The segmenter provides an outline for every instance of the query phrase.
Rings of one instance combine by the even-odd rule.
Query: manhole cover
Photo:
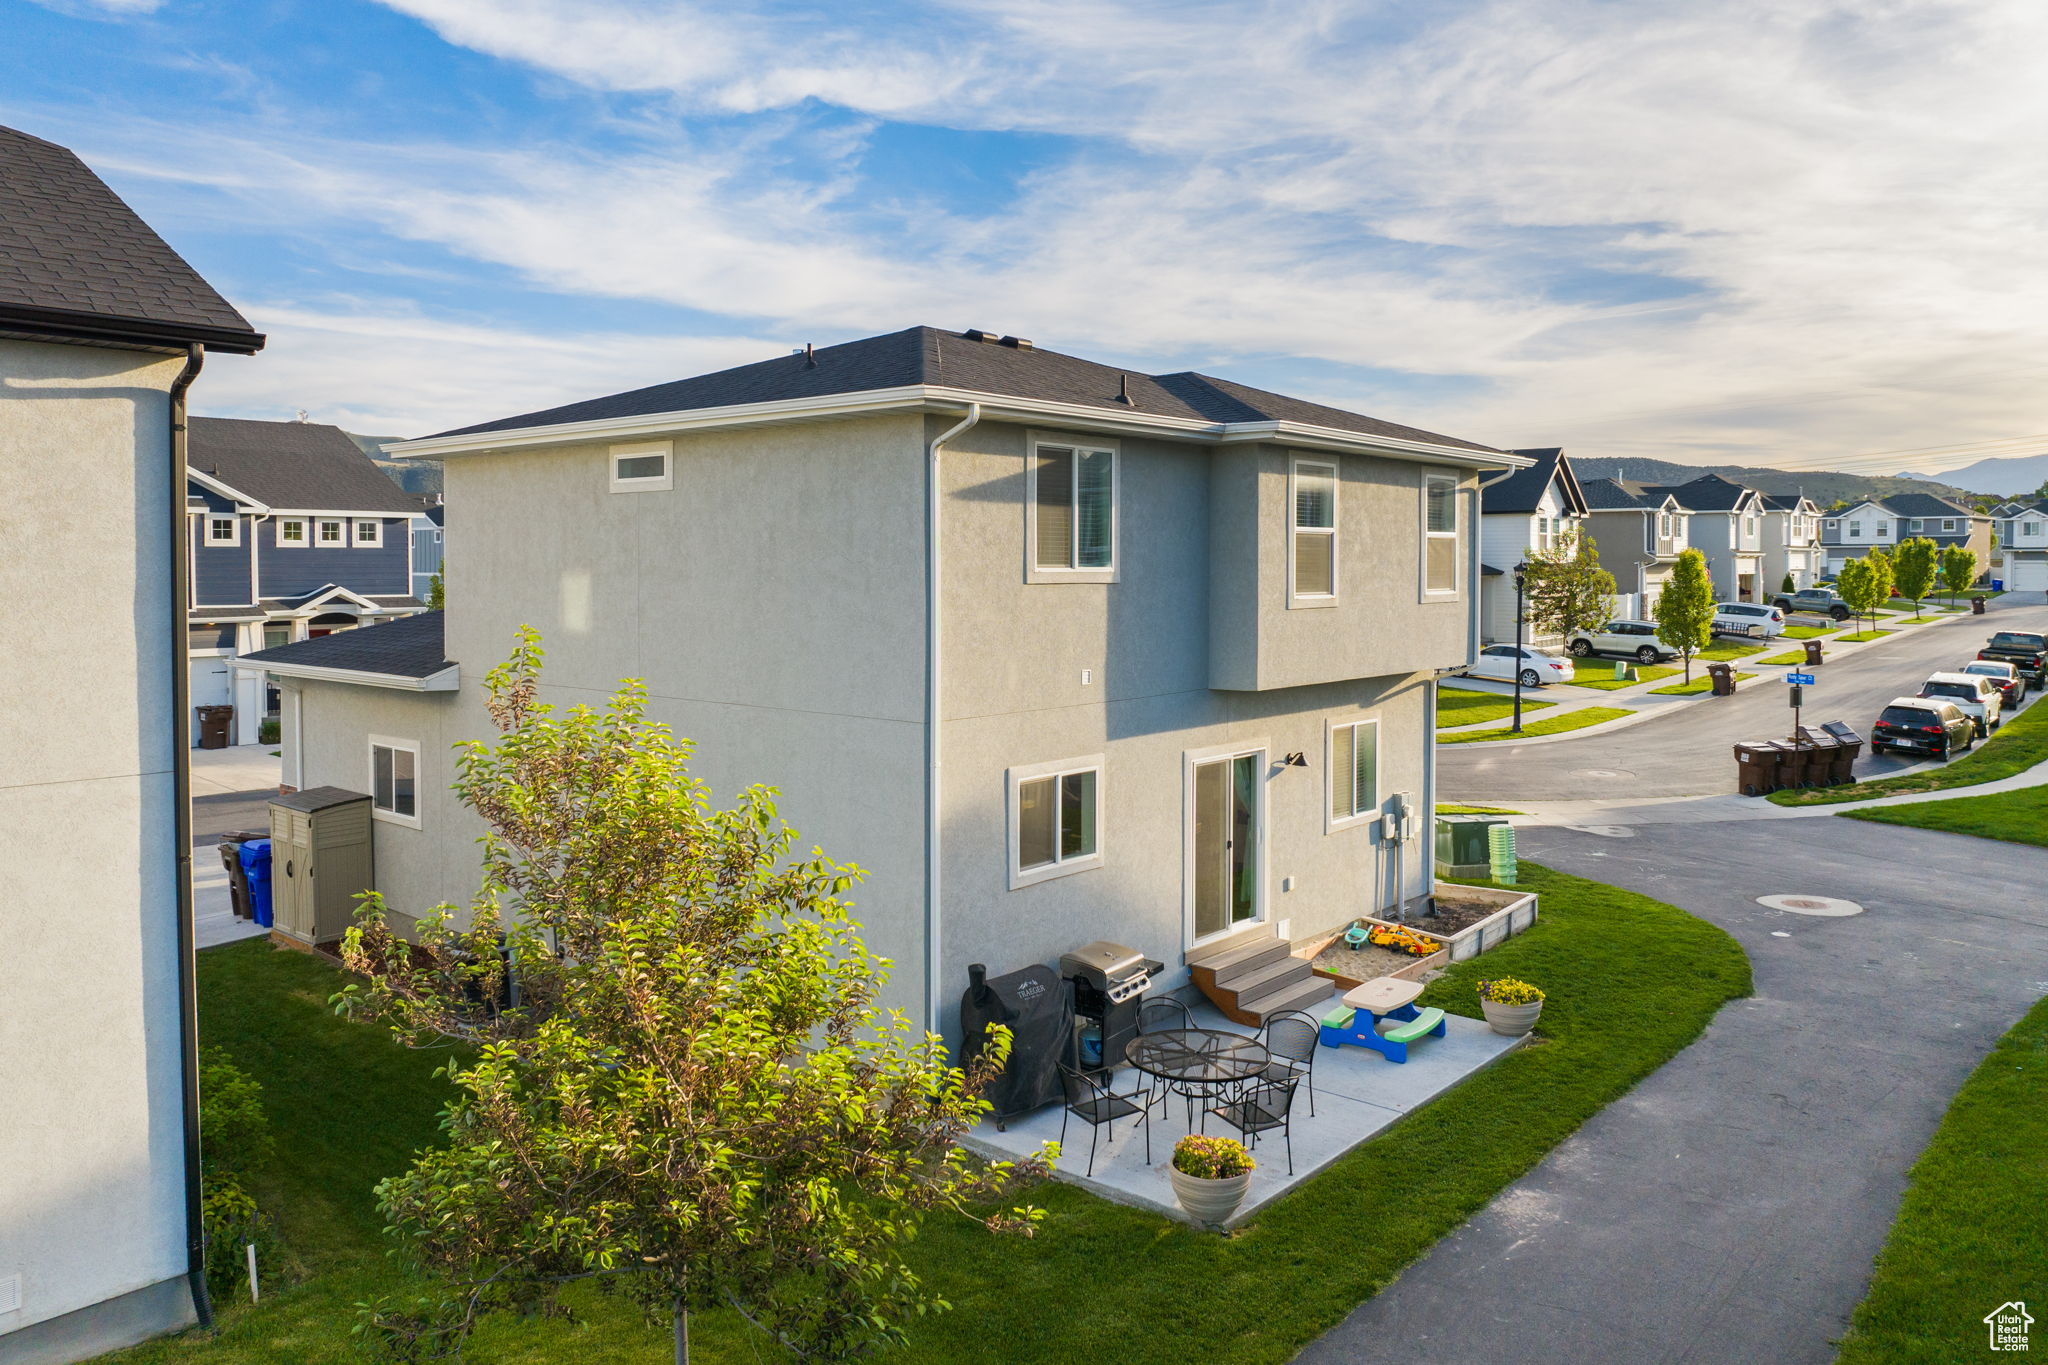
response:
[[[1864,907],[1855,902],[1844,899],[1802,894],[1780,894],[1758,897],[1756,903],[1771,909],[1813,916],[1830,917],[1846,917],[1861,913]]]
[[[1592,768],[1571,771],[1570,776],[1587,779],[1604,780],[1630,778],[1636,775],[1633,771]]]

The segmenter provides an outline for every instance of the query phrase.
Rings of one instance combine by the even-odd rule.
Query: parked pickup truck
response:
[[[1852,614],[1850,608],[1831,588],[1811,588],[1778,595],[1772,604],[1785,613],[1801,612],[1826,615],[1838,622],[1845,620]]]
[[[2015,669],[2038,684],[2048,679],[2048,638],[2039,633],[2010,631],[1999,631],[1976,654],[1979,660],[1995,660],[2011,663]]]

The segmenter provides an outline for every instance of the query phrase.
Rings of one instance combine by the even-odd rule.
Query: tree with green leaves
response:
[[[1913,537],[1899,544],[1891,562],[1894,568],[1896,590],[1901,597],[1913,603],[1915,615],[1919,614],[1924,598],[1933,589],[1940,565],[1939,549],[1933,540],[1923,537]]]
[[[1658,639],[1682,656],[1685,681],[1689,682],[1692,656],[1710,644],[1716,604],[1711,580],[1703,553],[1694,547],[1681,552],[1654,608]]]
[[[1780,587],[1780,593],[1788,596],[1797,591],[1796,583],[1792,574],[1788,571],[1783,577]]]
[[[949,1065],[943,1041],[878,1006],[886,965],[865,949],[843,895],[862,874],[857,867],[793,853],[796,834],[778,819],[771,788],[753,786],[721,810],[686,766],[691,747],[646,718],[646,688],[629,680],[604,709],[557,709],[538,700],[539,636],[525,629],[512,656],[484,682],[497,741],[461,745],[455,791],[484,822],[482,887],[460,927],[452,905],[426,912],[408,943],[396,935],[380,897],[368,893],[342,948],[345,964],[364,979],[334,997],[344,1014],[384,1021],[408,1046],[468,1045],[475,1061],[450,1063],[445,1143],[377,1186],[387,1224],[445,1292],[409,1306],[367,1307],[362,1331],[404,1352],[459,1350],[480,1317],[493,1311],[556,1312],[562,1286],[586,1279],[671,1322],[677,1361],[686,1361],[689,1312],[728,1305],[798,1358],[842,1360],[901,1339],[907,1318],[946,1307],[908,1268],[902,1250],[928,1212],[950,1210],[1002,1231],[1031,1231],[1038,1213],[1022,1206],[978,1213],[1045,1168],[1043,1159],[981,1166],[957,1142],[989,1109],[977,1092],[1008,1056],[1006,1030],[966,1072]]]
[[[427,605],[429,611],[441,611],[445,609],[445,583],[443,570],[437,570],[431,577]]]
[[[1864,557],[1876,576],[1875,583],[1878,607],[1887,605],[1896,592],[1896,574],[1895,563],[1889,550],[1873,547]],[[1875,629],[1875,614],[1870,617],[1870,628]]]
[[[1599,563],[1597,548],[1577,531],[1566,531],[1555,537],[1551,547],[1530,550],[1526,555],[1525,598],[1527,617],[1539,631],[1567,636],[1605,624],[1612,616],[1616,580]]]
[[[1975,582],[1978,574],[1978,555],[1966,545],[1952,545],[1943,549],[1941,557],[1941,576],[1952,605],[1957,594],[1967,591]]]
[[[1869,555],[1846,561],[1837,576],[1836,592],[1850,609],[1860,619],[1874,612],[1888,595],[1888,586],[1873,564]]]

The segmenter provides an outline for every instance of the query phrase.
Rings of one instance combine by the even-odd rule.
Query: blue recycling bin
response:
[[[271,877],[271,839],[257,839],[243,842],[240,852],[240,859],[249,887],[252,915],[255,923],[261,927],[270,928],[273,922]]]

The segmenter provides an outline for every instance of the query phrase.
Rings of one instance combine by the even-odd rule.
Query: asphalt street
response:
[[[1734,790],[1733,744],[1747,740],[1782,738],[1789,733],[1790,715],[1783,685],[1756,686],[1727,698],[1707,700],[1608,734],[1545,744],[1482,743],[1440,747],[1438,754],[1439,788],[1445,800],[1497,804],[1590,798],[1617,800],[1726,793]],[[1914,694],[1929,673],[1968,662],[1994,629],[2048,630],[2048,605],[1995,606],[1983,619],[1965,613],[1925,629],[1868,644],[1835,646],[1806,694],[1805,724],[1842,718],[1866,736],[1880,709],[1896,696]],[[1866,754],[1857,767],[1857,777],[1881,776],[1906,765],[1904,759]],[[1795,642],[1782,642],[1771,653],[1795,647]]]

